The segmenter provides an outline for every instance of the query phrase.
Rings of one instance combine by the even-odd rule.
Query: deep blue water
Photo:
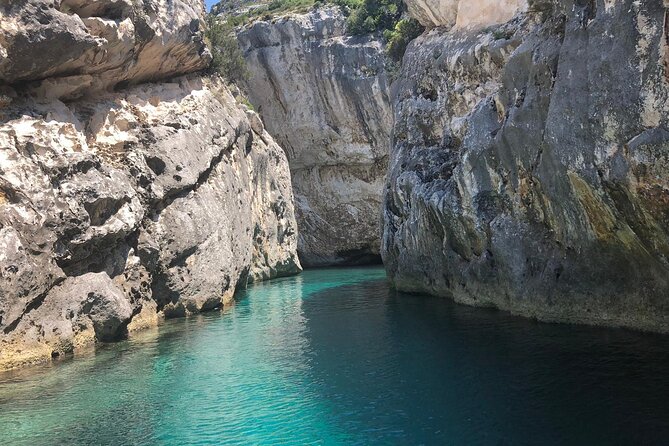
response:
[[[397,294],[389,289],[381,268],[310,270],[303,275],[254,286],[240,296],[237,304],[225,312],[166,322],[160,328],[142,333],[127,341],[99,348],[96,353],[0,376],[0,445],[208,444],[443,445],[656,445],[669,444],[669,337],[618,330],[536,323],[497,311],[460,306],[443,299]]]

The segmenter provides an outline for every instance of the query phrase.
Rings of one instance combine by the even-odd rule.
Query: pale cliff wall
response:
[[[117,9],[126,3],[112,0],[74,6],[74,2],[30,1],[0,7],[20,21],[2,22],[1,98],[0,119],[0,369],[51,358],[92,342],[118,339],[133,330],[155,324],[161,315],[176,316],[211,309],[229,302],[236,288],[248,282],[295,273],[300,270],[290,174],[284,152],[264,129],[259,117],[238,104],[222,83],[192,75],[163,82],[124,87],[116,81],[138,82],[197,70],[209,62],[199,35],[200,1],[167,2],[146,0],[142,9],[149,15],[153,38],[138,46],[109,46],[109,41],[99,37],[92,65],[87,55],[63,43],[61,36],[86,42],[94,14],[103,14],[101,21],[116,13],[112,28],[128,21],[136,28],[144,26],[136,10]],[[94,78],[77,100],[65,102],[41,93],[45,85],[66,85],[77,71]],[[19,57],[17,50],[30,51],[34,44],[34,61]],[[121,76],[109,60],[125,62]]]
[[[509,21],[518,12],[527,10],[528,6],[527,0],[408,0],[406,4],[411,15],[423,25],[429,28],[436,27],[450,27],[463,28],[482,27],[500,24]]]
[[[384,65],[384,51],[380,40],[368,37],[345,37],[345,19],[338,8],[321,8],[305,15],[293,15],[267,22],[257,22],[237,34],[251,74],[247,88],[251,101],[257,108],[270,132],[286,151],[292,172],[298,218],[300,259],[308,266],[360,263],[372,261],[379,256],[381,196],[386,169],[392,116],[388,91],[389,87]]]
[[[25,83],[24,88],[35,89],[41,97],[76,99],[88,93],[121,85],[165,78],[202,69],[207,66],[211,57],[203,39],[202,19],[204,12],[202,0],[101,0],[97,1],[75,0],[22,0],[0,2],[0,81],[14,84],[18,82]]]
[[[513,19],[496,27],[453,26],[461,18],[449,16],[447,26],[433,27],[409,46],[400,78],[394,90],[393,148],[384,204],[384,237],[382,250],[389,276],[400,290],[422,291],[450,297],[467,304],[499,307],[520,314],[546,320],[625,326],[656,331],[669,331],[669,75],[667,70],[667,5],[655,0],[577,1],[531,1],[526,9],[521,5]],[[411,11],[443,8],[454,3],[407,0]],[[442,19],[430,19],[435,26],[444,24]],[[466,2],[471,8],[488,2]]]

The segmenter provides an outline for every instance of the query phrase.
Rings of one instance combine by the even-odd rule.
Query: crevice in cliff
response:
[[[55,280],[48,288],[48,289],[36,296],[35,298],[28,302],[20,316],[6,326],[3,330],[4,334],[8,334],[16,329],[25,316],[31,312],[39,308],[44,302],[50,291],[64,281],[66,277],[60,277]]]
[[[242,134],[237,132],[233,141],[224,147],[218,154],[211,158],[208,167],[199,174],[197,179],[191,184],[181,188],[171,191],[153,205],[153,217],[159,216],[162,211],[173,203],[177,199],[186,197],[191,193],[197,192],[200,187],[208,182],[211,176],[219,164],[224,160],[225,156],[231,153],[237,146]],[[211,144],[215,144],[215,137]]]
[[[579,21],[580,25],[583,29],[587,28],[591,21],[595,19],[597,14],[597,4],[596,0],[576,0],[575,5],[576,10],[575,11]]]
[[[280,106],[285,114],[289,113],[288,112],[287,108],[282,99],[280,93],[281,90],[275,79],[275,74],[267,58],[267,55],[261,50],[258,54],[258,60],[267,74],[267,78],[269,83],[270,83],[272,92],[276,101]]]
[[[62,0],[60,4],[59,11],[66,14],[76,15],[82,18],[88,18],[93,17],[110,20],[121,20],[129,16],[132,11],[126,2],[92,2],[85,0]]]
[[[353,249],[338,251],[336,252],[336,256],[345,260],[336,263],[339,266],[351,266],[374,265],[381,265],[383,262],[380,254],[372,252],[369,248],[362,248],[358,249]]]
[[[198,246],[192,246],[180,253],[168,264],[167,268],[182,267],[186,267],[188,258],[195,254],[198,250]]]
[[[669,83],[669,10],[666,10],[664,15],[663,32],[661,48],[660,48],[662,59],[663,57],[662,63],[664,71],[665,79]]]

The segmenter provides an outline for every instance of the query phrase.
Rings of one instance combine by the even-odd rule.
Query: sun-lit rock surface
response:
[[[429,28],[436,27],[456,27],[461,28],[484,27],[507,22],[518,12],[526,10],[528,6],[527,0],[410,0],[406,2],[410,14],[423,25]]]
[[[210,56],[203,39],[203,4],[201,0],[96,0],[23,0],[0,2],[0,82],[10,83],[27,82],[44,97],[72,99],[97,90],[112,88],[120,84],[135,83],[165,78],[199,70],[207,66]]]
[[[156,324],[161,316],[178,316],[215,308],[230,302],[235,289],[250,282],[300,272],[290,171],[285,154],[265,130],[258,116],[236,101],[222,82],[193,74],[158,83],[130,84],[200,70],[210,59],[202,44],[198,26],[203,7],[200,1],[159,1],[42,2],[32,0],[1,5],[0,29],[0,114],[0,369],[51,358],[97,341],[115,340],[131,331]],[[93,80],[75,94],[62,94],[61,86],[78,86],[77,79],[83,76]],[[110,33],[103,39],[100,25]]]
[[[67,351],[88,328],[111,323],[101,336],[97,328],[87,336],[105,340],[121,336],[134,315],[146,308],[175,316],[213,308],[230,301],[236,287],[252,281],[298,272],[296,233],[289,171],[284,152],[261,127],[252,129],[248,116],[259,121],[251,112],[245,112],[223,86],[195,77],[159,84],[146,84],[125,91],[67,104],[55,100],[45,103],[19,102],[4,111],[6,118],[0,126],[0,166],[2,266],[0,310],[3,345],[16,342],[47,343],[52,352]],[[87,310],[88,282],[79,279],[95,273],[103,301],[99,311]],[[9,347],[2,347],[0,365],[16,360]],[[97,323],[107,312],[111,319]]]
[[[304,14],[257,22],[237,34],[251,74],[248,84],[248,92],[269,131],[286,151],[292,173],[298,219],[300,259],[308,266],[364,263],[378,259],[380,245],[379,226],[383,180],[386,173],[392,114],[390,107],[388,78],[385,70],[384,49],[380,39],[372,37],[345,37],[345,19],[338,8],[326,7]]]

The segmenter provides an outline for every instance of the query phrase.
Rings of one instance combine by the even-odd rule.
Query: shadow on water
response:
[[[669,387],[666,378],[669,367],[669,338],[623,330],[539,323],[494,310],[466,307],[444,299],[400,294],[390,290],[384,280],[320,291],[302,302],[302,310],[307,323],[306,337],[310,346],[312,381],[325,383],[318,388],[329,403],[330,416],[338,422],[343,431],[356,433],[351,440],[362,445],[372,440],[393,443],[466,444],[663,444],[669,437]]]
[[[508,444],[665,444],[669,434],[669,337],[588,327],[542,324],[495,311],[461,306],[444,299],[398,294],[390,290],[381,268],[349,268],[314,271],[254,286],[239,295],[238,303],[224,312],[168,321],[159,327],[84,356],[45,367],[0,376],[0,444],[24,445],[79,444],[117,445],[250,444],[328,445],[407,444],[503,445]]]

